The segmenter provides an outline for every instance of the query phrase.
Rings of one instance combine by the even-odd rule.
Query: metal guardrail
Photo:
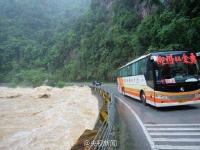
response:
[[[108,146],[109,148],[111,144],[115,144],[110,142],[113,142],[110,139],[112,135],[113,119],[112,106],[111,107],[112,99],[112,95],[105,91],[100,88],[96,87],[91,87],[102,96],[103,100],[103,104],[101,109],[100,110],[100,114],[101,126],[98,130],[97,134],[94,139],[94,142],[97,142],[90,145],[89,150],[101,150],[108,149]]]
[[[81,149],[86,150],[107,150],[112,148],[110,147],[116,147],[117,145],[116,141],[111,139],[113,135],[112,133],[114,122],[114,117],[115,113],[113,108],[114,108],[113,104],[114,98],[111,94],[105,91],[99,87],[91,86],[91,89],[95,92],[100,95],[103,101],[102,107],[100,109],[99,115],[99,119],[96,123],[100,125],[93,130],[88,130],[85,132],[83,134],[79,139],[75,145],[70,149],[73,150],[77,150]],[[92,138],[91,136],[91,133],[95,133],[93,132],[96,131],[96,134],[92,134]]]

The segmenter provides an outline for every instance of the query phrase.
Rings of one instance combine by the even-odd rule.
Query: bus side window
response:
[[[128,67],[127,65],[127,75],[130,76],[132,75],[132,68],[130,64]]]
[[[141,75],[146,75],[146,60],[148,59],[143,59],[139,61],[138,62],[138,74]]]
[[[136,63],[133,63],[132,66],[132,75],[135,76],[136,74]]]
[[[127,76],[127,67],[125,67],[124,70],[124,76]]]
[[[126,76],[127,73],[126,68],[123,68],[123,76]]]
[[[138,63],[138,75],[141,75],[142,73],[142,60],[139,60]]]
[[[127,65],[126,70],[126,76],[130,75],[129,74],[129,67]]]
[[[129,65],[129,76],[133,75],[132,74],[132,67],[133,66]]]
[[[144,58],[142,62],[142,73],[145,77],[147,73],[147,58]]]
[[[139,69],[138,62],[136,62],[135,65],[135,75],[139,75]]]

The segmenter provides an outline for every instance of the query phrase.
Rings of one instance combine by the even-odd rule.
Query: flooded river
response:
[[[87,129],[92,129],[94,126],[98,116],[98,101],[96,97],[92,95],[91,91],[89,87],[81,87],[75,86],[60,88],[54,88],[46,86],[35,88],[14,88],[0,87],[0,149],[5,150],[51,150],[69,150],[86,128]]]

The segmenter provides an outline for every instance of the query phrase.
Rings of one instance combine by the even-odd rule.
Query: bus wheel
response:
[[[144,92],[145,91],[141,91],[140,96],[141,102],[145,105],[147,105],[146,100],[146,96]]]

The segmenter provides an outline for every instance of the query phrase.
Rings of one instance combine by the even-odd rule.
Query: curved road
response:
[[[137,140],[135,142],[137,143],[134,149],[153,149],[157,150],[157,149],[184,150],[200,150],[200,104],[191,105],[174,107],[160,108],[156,108],[149,106],[145,106],[137,100],[121,95],[117,90],[117,85],[103,85],[101,88],[113,94],[121,100],[125,108],[123,112],[129,110],[129,112],[124,113],[124,115],[128,124],[129,131],[134,130],[133,133],[140,132],[141,129],[143,132],[138,134]],[[136,125],[136,121],[137,119],[138,128],[134,129]]]

